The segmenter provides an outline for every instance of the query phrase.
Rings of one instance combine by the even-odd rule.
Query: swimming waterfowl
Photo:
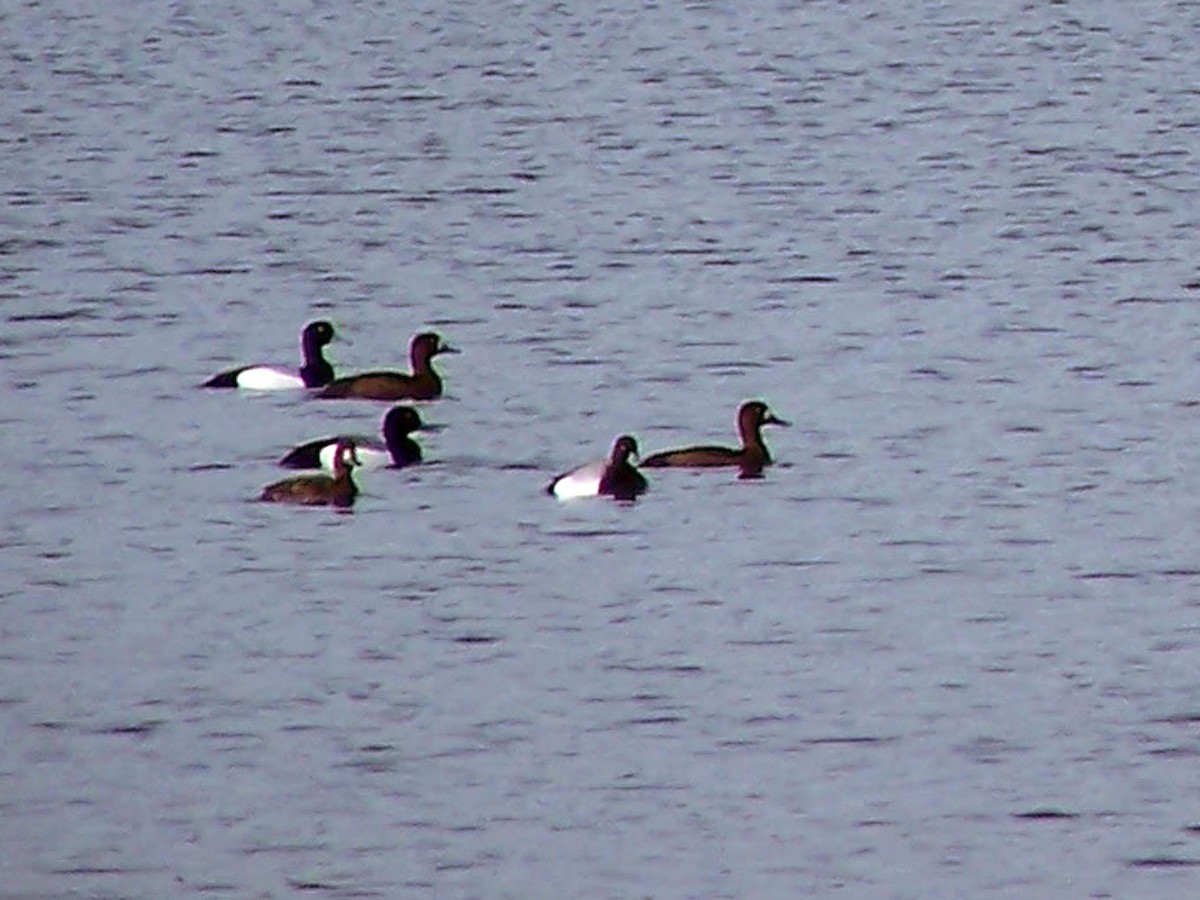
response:
[[[323,357],[323,349],[334,337],[333,325],[327,321],[319,320],[306,325],[301,334],[303,365],[299,370],[263,365],[248,365],[229,370],[214,376],[202,385],[206,388],[236,388],[264,391],[320,387],[333,381],[335,373],[332,367]]]
[[[638,444],[632,436],[622,435],[615,440],[609,459],[589,463],[556,477],[546,488],[547,492],[562,500],[605,495],[620,500],[633,500],[649,488],[645,477],[628,460],[638,457]]]
[[[647,468],[670,467],[715,467],[736,466],[741,468],[742,474],[749,476],[760,474],[763,467],[773,462],[761,434],[761,426],[770,424],[784,426],[790,424],[774,416],[765,403],[758,401],[749,401],[742,404],[737,413],[737,426],[742,445],[740,450],[721,446],[701,445],[656,453],[642,460],[642,466]]]
[[[382,443],[378,438],[362,436],[341,435],[317,439],[293,448],[278,462],[281,467],[297,469],[332,469],[337,456],[336,452],[339,442],[353,442],[361,469],[370,469],[388,466],[399,468],[420,462],[422,458],[421,447],[408,435],[425,427],[415,408],[408,406],[395,406],[387,412],[381,422]]]
[[[353,442],[343,440],[338,442],[335,449],[332,475],[321,473],[294,477],[271,484],[264,488],[258,497],[260,501],[307,505],[328,505],[346,508],[352,505],[359,491],[350,473],[359,462]]]
[[[443,343],[439,335],[432,333],[422,333],[414,336],[410,344],[410,354],[411,374],[388,371],[369,372],[336,379],[326,386],[317,396],[326,399],[356,398],[378,400],[432,400],[441,396],[443,387],[441,378],[431,365],[433,357],[442,353],[457,353],[457,350]]]

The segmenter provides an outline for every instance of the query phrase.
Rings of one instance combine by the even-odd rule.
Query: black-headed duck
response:
[[[616,439],[608,459],[589,463],[556,477],[546,488],[547,492],[562,500],[598,496],[611,496],[619,500],[633,500],[649,488],[645,478],[629,460],[638,456],[638,444],[632,436],[622,435]]]
[[[319,320],[306,325],[301,334],[303,365],[299,370],[283,367],[263,365],[248,365],[229,370],[214,376],[202,385],[206,388],[237,388],[262,391],[313,388],[326,385],[334,380],[334,370],[323,354],[323,349],[334,337],[333,325],[327,321]]]
[[[278,462],[281,467],[297,469],[332,469],[337,455],[337,445],[341,442],[352,442],[355,446],[359,467],[366,469],[388,467],[399,468],[418,463],[422,460],[422,449],[409,435],[425,427],[416,410],[409,406],[395,406],[385,414],[381,423],[382,443],[378,438],[353,435],[340,435],[317,439],[293,448]]]

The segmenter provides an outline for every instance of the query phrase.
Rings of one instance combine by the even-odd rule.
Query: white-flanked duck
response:
[[[416,410],[409,406],[395,406],[387,412],[381,422],[382,442],[374,437],[351,435],[339,435],[317,439],[293,448],[278,462],[281,467],[296,469],[333,469],[337,454],[339,442],[353,442],[360,467],[366,469],[390,467],[400,468],[418,463],[422,460],[422,449],[409,435],[425,427]]]
[[[631,501],[649,488],[645,478],[629,460],[638,456],[638,444],[633,436],[623,435],[615,440],[609,459],[586,464],[556,477],[546,488],[547,492],[562,500],[599,496],[611,496],[619,500]]]
[[[320,320],[306,324],[301,334],[303,364],[299,370],[276,366],[262,365],[248,365],[229,370],[214,376],[202,385],[206,388],[236,388],[261,391],[297,389],[321,387],[333,381],[335,373],[331,365],[323,356],[323,349],[334,337],[334,328],[328,321]]]

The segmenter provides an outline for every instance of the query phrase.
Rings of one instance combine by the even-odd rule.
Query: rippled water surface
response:
[[[71,3],[34,0],[1,10],[0,445],[7,468],[0,509],[0,897],[190,897],[1185,897],[1200,888],[1200,385],[1197,380],[1200,6],[1197,2],[721,3]],[[441,360],[448,396],[425,406],[427,466],[367,474],[351,514],[250,503],[288,445],[335,430],[372,430],[384,406],[197,390],[205,377],[236,362],[296,359],[300,325],[321,316],[338,325],[332,360],[344,371],[402,366],[411,333],[433,328],[464,352]],[[557,503],[541,491],[555,472],[603,453],[617,433],[635,433],[645,449],[731,440],[735,408],[757,396],[794,424],[767,435],[778,461],[763,480],[657,470],[642,501]]]

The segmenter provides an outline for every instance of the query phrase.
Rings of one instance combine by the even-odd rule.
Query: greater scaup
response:
[[[413,337],[410,346],[411,374],[389,371],[370,372],[339,378],[326,386],[317,396],[321,398],[334,399],[355,398],[377,400],[432,400],[442,396],[442,380],[432,366],[433,357],[442,353],[455,353],[459,351],[442,342],[440,336],[434,333],[422,333]]]
[[[207,388],[238,388],[262,391],[320,387],[334,381],[334,369],[324,358],[322,350],[334,337],[334,328],[328,321],[320,320],[307,324],[301,334],[303,365],[299,370],[273,366],[255,365],[243,366],[215,375],[202,385]]]
[[[340,441],[336,444],[332,476],[322,473],[293,477],[265,486],[259,496],[260,501],[306,505],[330,505],[340,507],[350,507],[359,493],[350,471],[359,464],[354,444],[349,441]]]
[[[373,437],[341,435],[317,439],[293,448],[278,462],[281,467],[297,469],[333,469],[338,442],[352,441],[355,447],[360,468],[368,469],[389,466],[399,468],[420,462],[422,458],[421,447],[408,435],[425,427],[415,409],[409,406],[395,406],[387,412],[381,422],[382,442]]]
[[[769,424],[784,426],[790,424],[773,415],[766,404],[760,401],[749,401],[741,405],[737,415],[737,425],[742,444],[740,450],[720,446],[702,445],[655,453],[643,460],[642,467],[712,467],[739,466],[745,475],[752,476],[761,472],[762,468],[773,461],[762,437],[761,426]]]
[[[604,495],[620,500],[633,500],[649,488],[645,478],[630,462],[631,457],[636,458],[638,454],[637,442],[632,436],[622,435],[615,440],[609,459],[589,463],[556,477],[546,488],[547,492],[561,500]]]

